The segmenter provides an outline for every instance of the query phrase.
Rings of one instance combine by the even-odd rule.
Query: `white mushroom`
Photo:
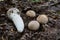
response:
[[[19,32],[23,32],[24,28],[24,24],[23,20],[19,14],[18,15],[19,11],[17,8],[10,8],[7,12],[7,16],[12,20],[16,27],[18,31]]]
[[[26,13],[27,16],[31,17],[35,17],[36,15],[35,11],[31,10],[28,10]]]
[[[48,21],[48,17],[45,15],[40,15],[37,17],[37,21],[41,23],[47,23]]]
[[[0,0],[0,2],[3,1],[5,0]]]
[[[30,23],[29,21],[28,28],[31,30],[35,30],[39,29],[40,24],[39,23],[38,21],[31,21]]]

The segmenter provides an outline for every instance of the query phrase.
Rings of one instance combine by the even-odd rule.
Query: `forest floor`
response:
[[[60,11],[59,13],[60,9],[60,4],[58,1],[57,3],[51,2],[52,3],[46,2],[41,2],[43,3],[39,2],[35,3],[20,1],[14,1],[12,2],[11,0],[8,0],[0,2],[0,40],[60,40]],[[6,14],[9,8],[11,8],[14,7],[18,8],[21,12],[21,16],[23,19],[25,26],[24,31],[21,33],[19,33],[14,25],[14,23],[8,18]],[[49,20],[50,21],[46,24],[40,24],[40,28],[36,31],[29,30],[27,26],[30,21],[32,20],[36,20],[37,16],[41,14],[44,14],[48,16]],[[36,13],[36,17],[32,18],[25,15],[27,14],[24,13],[27,13],[25,12],[29,10],[34,10]]]

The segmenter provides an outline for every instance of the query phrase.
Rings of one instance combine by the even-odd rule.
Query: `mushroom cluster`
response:
[[[48,18],[47,15],[42,14],[40,15],[36,18],[36,21],[30,21],[28,24],[28,28],[31,30],[38,30],[40,26],[40,24],[38,23],[45,24],[48,22]],[[27,16],[31,17],[35,17],[36,16],[36,12],[32,10],[28,10],[26,13]]]
[[[22,18],[19,14],[18,15],[19,11],[17,8],[10,8],[7,12],[8,19],[9,18],[12,20],[16,27],[18,31],[19,32],[23,32],[24,28],[24,23]],[[46,15],[42,14],[43,15],[39,15],[36,19],[37,20],[33,20],[28,23],[28,28],[31,30],[38,30],[40,26],[40,23],[44,24],[48,22],[48,17]],[[36,16],[36,12],[32,10],[28,10],[26,13],[27,16],[30,17],[35,17]]]

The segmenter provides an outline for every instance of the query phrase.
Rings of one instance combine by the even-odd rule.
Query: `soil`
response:
[[[58,3],[54,3],[53,1],[52,3],[47,3],[47,2],[38,2],[37,3],[35,2],[35,3],[32,3],[32,2],[27,1],[26,0],[24,1],[25,0],[19,1],[19,0],[14,0],[13,2],[12,0],[5,0],[5,1],[2,1],[0,2],[0,40],[60,40],[60,14],[58,13],[60,11],[60,3],[58,2]],[[12,22],[12,20],[9,19],[7,16],[7,14],[6,14],[9,8],[9,9],[13,7],[15,7],[19,9],[21,13],[20,14],[23,19],[25,25],[24,31],[21,33],[17,31],[16,27],[15,27],[14,23]],[[36,20],[37,16],[41,14],[44,14],[48,16],[49,19],[49,22],[47,24],[40,24],[40,28],[38,30],[34,31],[28,29],[27,25],[28,25],[28,24],[31,20]],[[28,10],[34,10],[36,12],[36,17],[32,18],[27,16],[27,17],[25,13],[26,13],[26,11],[28,11]],[[49,5],[46,5],[46,4],[49,4]],[[50,5],[50,4],[52,4]]]

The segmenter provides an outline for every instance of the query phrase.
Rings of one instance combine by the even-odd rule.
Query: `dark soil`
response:
[[[57,12],[60,11],[60,3],[59,2],[57,3],[51,2],[53,3],[42,2],[32,3],[25,0],[26,1],[22,0],[23,1],[16,0],[18,1],[14,0],[16,1],[8,0],[4,0],[6,1],[0,2],[0,40],[60,40],[60,14]],[[6,13],[9,8],[11,8],[14,7],[18,8],[21,12],[20,15],[21,13],[21,17],[22,17],[25,24],[25,27],[23,32],[21,33],[19,33],[14,25],[14,23],[7,17]],[[39,14],[46,14],[48,16],[49,20],[50,21],[46,24],[40,24],[40,28],[36,31],[29,30],[27,26],[30,21],[32,20],[36,20],[36,19]],[[26,16],[26,14],[25,14],[27,10],[34,10],[35,11],[37,16],[33,18]],[[46,6],[44,3],[48,4],[50,4]],[[52,4],[52,5],[51,6],[51,4]],[[45,6],[42,6],[43,5]],[[51,11],[52,10],[54,11]]]

